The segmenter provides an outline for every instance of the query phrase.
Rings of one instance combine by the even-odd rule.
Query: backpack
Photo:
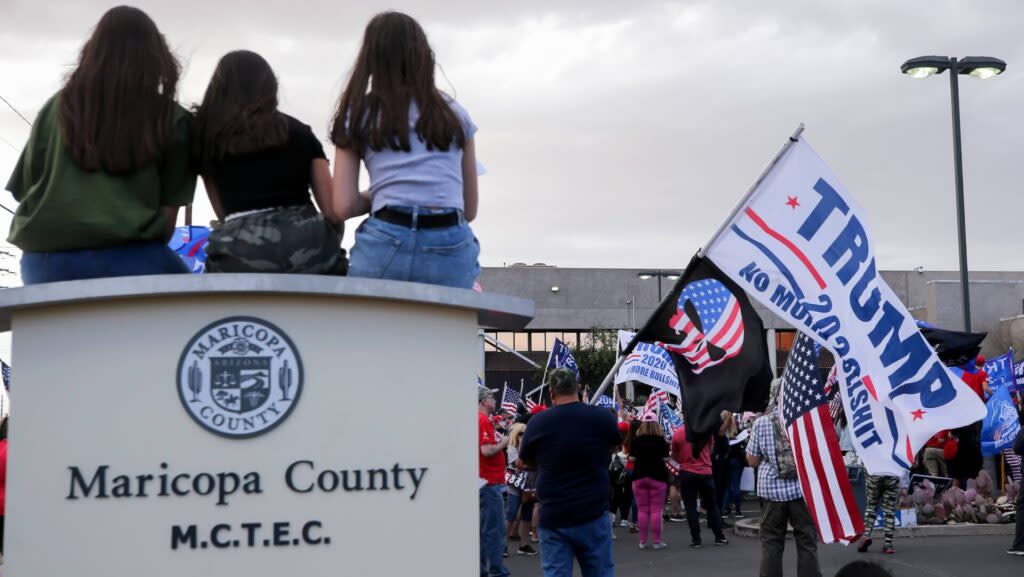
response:
[[[611,482],[615,485],[625,485],[628,480],[628,472],[624,461],[616,454],[609,465],[609,475]]]

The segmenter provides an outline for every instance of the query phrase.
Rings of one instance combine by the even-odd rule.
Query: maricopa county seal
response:
[[[294,344],[282,330],[267,321],[250,317],[229,317],[208,325],[192,338],[183,352],[178,365],[177,385],[180,399],[187,413],[203,428],[220,435],[235,438],[252,437],[269,431],[285,419],[297,403],[302,391],[303,371],[301,359]]]

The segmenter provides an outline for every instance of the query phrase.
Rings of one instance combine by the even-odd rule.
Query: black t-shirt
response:
[[[327,159],[322,146],[308,126],[283,113],[288,125],[288,140],[283,145],[239,156],[228,156],[215,164],[209,175],[219,195],[224,215],[241,212],[268,208],[305,205],[311,202],[310,192],[313,159]]]
[[[610,486],[608,471],[612,451],[621,441],[614,416],[605,409],[577,402],[556,406],[537,414],[530,419],[520,447],[519,459],[537,466],[537,497],[541,503],[539,525],[545,528],[562,528],[580,525],[594,520],[608,511]]]
[[[635,480],[647,478],[667,483],[668,475],[664,460],[669,456],[669,445],[661,435],[644,435],[632,439],[629,456],[635,459],[632,478]]]

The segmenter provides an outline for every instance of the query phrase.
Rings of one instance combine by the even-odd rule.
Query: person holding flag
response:
[[[608,411],[579,402],[579,387],[575,374],[567,368],[557,368],[548,377],[553,407],[531,417],[520,447],[519,458],[526,466],[538,470],[537,497],[541,503],[539,521],[542,570],[547,577],[572,577],[574,560],[579,562],[582,577],[611,577],[615,574],[611,545],[612,533],[608,517],[609,483],[608,469],[612,453],[622,442],[615,418]]]
[[[776,410],[781,389],[782,379],[777,379],[773,382],[769,396],[772,400],[765,409],[765,413],[755,421],[747,447],[747,460],[749,465],[757,469],[757,494],[764,502],[764,510],[759,532],[762,549],[760,577],[783,577],[782,563],[788,525],[792,525],[797,549],[797,573],[799,577],[818,577],[822,575],[817,552],[817,535],[814,522],[804,498],[789,441]]]

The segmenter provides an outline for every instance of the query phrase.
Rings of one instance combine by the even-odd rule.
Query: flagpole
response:
[[[544,369],[542,377],[541,384],[537,387],[530,391],[526,396],[528,397],[537,392],[543,389],[546,381],[546,376],[548,368],[551,363],[551,357],[553,353],[554,347],[551,348],[553,349],[549,352],[549,356]]]
[[[791,146],[797,142],[805,128],[801,122],[796,129],[773,159],[765,168],[753,184],[737,203],[728,216],[718,228],[705,247],[711,246],[742,208],[746,202],[759,186],[767,175],[781,159]],[[642,329],[637,331],[627,347],[623,350],[622,355],[602,383],[595,395],[595,399],[607,388],[626,357],[630,354],[635,347],[639,335],[643,334],[648,325],[674,291],[669,291],[662,299]],[[697,251],[697,256],[703,257],[704,246]],[[687,277],[688,269],[680,276],[680,281]]]
[[[706,247],[709,247],[713,244],[742,208],[750,197],[757,189],[769,173],[781,159],[791,146],[797,142],[805,128],[804,124],[800,123],[796,129],[773,159],[763,170],[752,186],[748,190],[740,199],[727,217],[712,236],[710,240],[697,252],[698,256],[703,256],[703,252]]]
[[[607,388],[623,363],[626,357],[624,354],[623,356],[618,359],[592,398],[590,404],[594,404],[596,401]],[[630,348],[634,346],[631,341]],[[634,337],[634,342],[636,338]]]

